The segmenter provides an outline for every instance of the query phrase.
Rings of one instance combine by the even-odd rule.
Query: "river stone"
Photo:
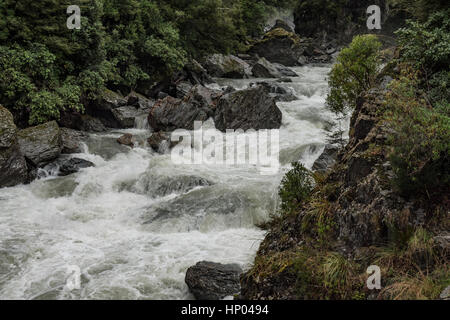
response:
[[[126,133],[117,139],[117,142],[122,145],[128,146],[134,148],[133,135],[129,133]]]
[[[252,73],[254,77],[263,78],[279,78],[283,75],[279,72],[275,65],[272,64],[264,58],[260,58],[257,62],[252,68]]]
[[[442,292],[440,295],[440,299],[443,300],[450,300],[450,286],[447,286]]]
[[[63,148],[62,149],[62,153],[65,154],[81,153],[82,151],[81,145],[81,141],[85,140],[89,137],[88,136],[85,132],[79,131],[73,129],[65,128],[60,128]]]
[[[0,105],[0,187],[8,187],[27,182],[28,177],[26,160],[21,153],[17,141],[17,129],[14,123],[12,114],[7,109]]]
[[[65,159],[59,162],[60,167],[59,168],[59,176],[66,176],[77,172],[81,169],[96,166],[91,162],[83,159],[77,158],[71,158],[69,159]]]
[[[120,128],[133,128],[135,124],[135,120],[136,118],[145,114],[145,111],[137,109],[136,107],[132,106],[122,106],[124,107],[120,107],[113,109],[111,111],[117,121]]]
[[[233,92],[225,95],[220,99],[216,109],[216,113],[214,119],[215,125],[218,130],[224,132],[228,129],[242,129],[244,130],[253,129],[257,130],[262,129],[276,129],[280,128],[282,119],[282,114],[276,103],[275,99],[269,95],[268,91],[262,86],[258,85],[247,89]]]
[[[250,65],[243,60],[235,56],[231,55],[214,54],[208,57],[207,56],[204,66],[211,76],[215,77],[239,79],[248,78],[251,76]]]
[[[202,261],[187,269],[185,281],[188,286],[190,291],[197,300],[219,300],[232,295],[239,294],[240,290],[240,276],[243,272],[239,265],[235,264],[221,264],[212,262]]]
[[[38,167],[46,164],[59,157],[63,147],[60,129],[56,121],[52,121],[37,126],[24,129],[18,132],[18,137],[21,153],[34,165]]]
[[[288,102],[298,100],[298,97],[294,95],[291,91],[286,89],[277,83],[261,81],[261,82],[252,83],[251,82],[250,87],[257,86],[262,86],[272,98],[274,98],[276,102]]]
[[[117,118],[113,111],[114,109],[125,106],[129,100],[118,93],[110,90],[105,89],[96,101],[91,102],[87,108],[87,114],[99,119],[103,124],[105,126],[111,128],[125,128],[121,122]]]

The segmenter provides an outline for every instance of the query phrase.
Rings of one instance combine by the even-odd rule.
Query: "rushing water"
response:
[[[191,298],[184,280],[186,269],[200,260],[240,264],[244,269],[248,268],[264,235],[255,225],[268,219],[276,210],[278,185],[290,162],[300,160],[310,167],[323,150],[326,136],[322,130],[326,121],[334,117],[323,107],[327,89],[326,78],[329,67],[302,67],[294,70],[301,75],[291,83],[281,84],[295,92],[300,100],[287,103],[279,103],[283,116],[283,124],[280,130],[280,160],[283,167],[277,175],[263,175],[253,166],[227,167],[208,165],[174,165],[169,154],[160,155],[143,146],[130,149],[116,143],[115,139],[126,131],[143,138],[149,134],[145,129],[120,130],[102,134],[93,134],[86,143],[85,152],[74,156],[94,162],[96,166],[67,177],[48,177],[24,186],[0,189],[0,299],[180,299]],[[69,290],[66,284],[69,266],[78,266],[81,271],[81,289]],[[243,88],[253,80],[220,80],[220,84]],[[207,125],[214,126],[210,120]]]

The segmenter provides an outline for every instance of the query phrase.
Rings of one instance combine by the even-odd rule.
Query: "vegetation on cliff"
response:
[[[420,20],[412,21],[397,32],[399,47],[389,50],[390,58],[384,65],[380,57],[388,55],[386,51],[381,52],[375,36],[358,36],[340,55],[330,75],[331,90],[327,103],[336,112],[352,111],[350,141],[339,153],[336,165],[326,174],[314,173],[315,186],[305,198],[302,182],[306,173],[296,167],[286,175],[281,186],[280,195],[287,194],[280,212],[268,225],[269,232],[260,247],[253,268],[241,278],[243,298],[252,299],[437,299],[444,288],[450,285],[449,254],[449,235],[450,226],[449,209],[450,101],[448,96],[449,70],[449,11],[429,11],[429,4],[416,10]],[[371,264],[381,267],[382,290],[369,290],[366,285],[367,269]],[[300,183],[295,192],[290,185]]]

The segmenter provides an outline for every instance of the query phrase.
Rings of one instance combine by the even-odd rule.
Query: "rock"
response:
[[[62,143],[62,154],[66,154],[81,153],[82,151],[81,147],[80,142],[88,138],[87,134],[83,132],[67,128],[60,128]]]
[[[194,126],[194,121],[206,121],[208,118],[213,116],[217,101],[222,94],[221,91],[209,89],[200,85],[195,85],[183,100],[175,98],[169,96],[161,100],[158,100],[151,109],[148,117],[148,121],[151,127],[156,131],[172,131],[180,128],[183,129],[192,130]]]
[[[128,146],[134,148],[133,135],[129,133],[126,133],[117,139],[117,142],[120,144]]]
[[[339,149],[337,146],[331,145],[326,145],[324,151],[314,163],[312,169],[313,171],[324,172],[328,170],[336,161],[337,156]]]
[[[292,79],[288,78],[281,78],[277,80],[277,82],[282,83],[291,83],[293,82]]]
[[[302,56],[299,57],[297,61],[297,63],[299,66],[303,66],[307,64],[308,62],[307,58],[306,57],[302,55]]]
[[[141,194],[145,194],[154,198],[163,197],[172,194],[181,194],[186,193],[198,187],[205,187],[213,185],[214,183],[202,177],[191,175],[184,175],[166,176],[158,174],[143,174],[140,178],[136,185],[131,188],[131,191]]]
[[[23,155],[21,154],[17,139],[17,129],[14,123],[13,116],[7,109],[0,105],[0,188],[5,187],[9,187],[24,183],[28,181],[27,164]]]
[[[282,119],[282,114],[277,106],[274,98],[270,96],[266,88],[259,85],[243,90],[233,92],[226,95],[221,98],[217,106],[214,121],[217,129],[224,132],[228,129],[241,129],[245,130],[252,129],[276,129],[280,128]]]
[[[447,232],[447,233],[440,234],[434,237],[433,236],[433,241],[440,250],[443,251],[450,253],[450,233]]]
[[[214,82],[212,78],[210,77],[205,69],[196,60],[192,59],[185,65],[184,69],[186,72],[186,77],[188,81],[192,84],[199,84],[203,85],[207,84],[212,83]]]
[[[286,66],[294,66],[299,65],[297,60],[302,56],[304,49],[298,36],[281,28],[277,28],[271,31],[270,31],[264,35],[263,39],[257,42],[250,48],[249,53],[263,57],[273,63],[279,63]]]
[[[274,63],[273,65],[277,68],[278,72],[281,73],[281,76],[286,77],[298,77],[299,75],[291,69],[283,65],[278,63]]]
[[[443,300],[450,300],[450,286],[447,286],[442,292],[440,295],[440,299]]]
[[[111,110],[114,117],[117,121],[119,127],[122,128],[133,128],[135,125],[135,119],[146,114],[146,112],[133,106],[122,106],[124,107],[119,107]]]
[[[192,88],[193,86],[190,82],[186,81],[180,81],[176,86],[176,98],[183,99],[189,92]]]
[[[34,166],[39,167],[44,165],[59,157],[63,147],[60,129],[56,121],[52,121],[37,126],[24,129],[18,132],[18,139],[21,152]]]
[[[252,68],[252,73],[254,77],[263,78],[279,78],[283,75],[279,72],[275,65],[272,64],[264,58],[260,58],[257,62]]]
[[[163,153],[167,150],[175,146],[178,142],[174,141],[171,141],[171,139],[170,135],[164,132],[160,131],[159,132],[153,133],[147,140],[149,145],[154,151],[158,152]]]
[[[81,169],[96,166],[92,162],[78,158],[74,158],[62,157],[44,167],[45,170],[50,171],[57,172],[58,176],[66,176],[77,172]]]
[[[231,295],[239,294],[240,289],[240,283],[239,278],[242,270],[237,264],[228,264],[226,265],[217,263],[202,261],[189,268],[186,273],[185,281],[188,286],[190,291],[197,300],[219,300]]]
[[[86,110],[87,114],[99,119],[103,124],[105,126],[111,128],[124,128],[114,115],[113,110],[117,108],[125,106],[127,103],[127,99],[115,92],[106,89],[95,102],[90,103]]]
[[[298,98],[291,92],[287,90],[281,86],[274,83],[264,82],[258,82],[256,83],[251,83],[250,85],[251,87],[257,85],[263,86],[269,95],[274,98],[276,102],[283,101],[281,102],[286,102],[298,100]]]
[[[81,131],[92,132],[103,132],[107,130],[106,128],[100,120],[89,115],[81,114],[77,112],[62,112],[58,124],[62,127],[68,128]]]
[[[235,56],[231,55],[213,54],[207,58],[204,64],[206,69],[212,77],[230,78],[239,79],[248,78],[251,76],[250,65],[246,62],[239,58]]]
[[[270,31],[274,30],[278,28],[284,29],[284,30],[288,32],[293,33],[294,31],[288,23],[283,20],[277,19],[274,26],[272,27]]]
[[[127,97],[127,106],[133,106],[138,109],[147,110],[151,108],[154,105],[155,101],[147,98],[145,96],[135,92],[131,92]]]

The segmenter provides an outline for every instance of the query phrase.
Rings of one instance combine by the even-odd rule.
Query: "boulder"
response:
[[[186,73],[186,79],[192,84],[199,84],[203,85],[207,84],[212,83],[214,82],[205,69],[196,60],[192,59],[184,66],[184,69]]]
[[[63,148],[63,146],[60,129],[56,121],[52,121],[37,126],[24,129],[18,132],[18,139],[21,152],[34,166],[39,167],[44,165],[59,157]]]
[[[140,94],[133,91],[126,97],[127,101],[126,105],[129,106],[133,106],[138,109],[147,110],[153,106],[155,102],[154,100],[148,98],[143,95]]]
[[[91,162],[83,159],[77,158],[72,158],[65,156],[67,157],[61,157],[55,161],[45,166],[44,168],[46,171],[53,172],[57,173],[58,176],[66,176],[77,172],[81,169],[96,166]]]
[[[154,133],[149,137],[147,141],[149,145],[154,151],[158,152],[163,153],[167,150],[175,146],[175,145],[179,143],[175,141],[171,141],[171,139],[170,135],[164,132],[160,131],[155,133]]]
[[[240,282],[239,278],[242,273],[242,269],[236,264],[224,264],[202,261],[189,268],[186,273],[185,281],[190,291],[197,300],[219,300],[232,295],[239,294],[240,290]]]
[[[111,110],[112,113],[117,122],[119,127],[122,128],[133,128],[135,125],[135,119],[142,116],[146,114],[146,111],[141,109],[137,109],[136,107],[132,106],[122,106],[124,107],[119,107]]]
[[[324,172],[328,170],[336,161],[337,156],[339,149],[337,146],[331,145],[326,145],[324,151],[314,163],[312,169],[313,171]]]
[[[117,108],[125,106],[127,103],[127,99],[115,92],[106,89],[99,97],[96,101],[90,103],[86,110],[87,114],[99,119],[103,124],[104,126],[112,128],[124,128],[114,115],[113,110]]]
[[[282,119],[282,114],[276,104],[275,100],[268,92],[264,86],[259,85],[243,90],[233,92],[225,95],[220,99],[216,109],[214,120],[217,129],[224,132],[228,129],[241,129],[245,130],[252,129],[276,129],[280,128]]]
[[[271,97],[275,99],[276,102],[282,101],[283,102],[288,102],[298,100],[298,97],[297,97],[290,91],[275,83],[271,83],[262,81],[264,82],[260,82],[252,83],[250,85],[251,87],[257,85],[264,87],[264,88]]]
[[[246,62],[236,56],[230,55],[214,54],[206,58],[204,66],[210,75],[214,77],[228,78],[232,78],[239,79],[248,78],[251,76],[250,65]]]
[[[271,29],[270,31],[280,28],[288,32],[293,33],[294,31],[292,27],[286,22],[283,20],[277,19],[274,25]]]
[[[90,132],[103,132],[107,130],[106,128],[100,120],[89,115],[83,114],[83,115],[77,112],[63,112],[58,122],[60,126],[76,130]]]
[[[180,81],[180,82],[176,84],[176,98],[183,99],[189,92],[192,88],[193,86],[190,82],[186,81]]]
[[[250,48],[249,53],[263,57],[273,63],[279,63],[286,66],[295,66],[299,65],[298,60],[302,56],[304,49],[300,39],[296,34],[287,31],[281,28],[277,28],[270,31],[264,35],[263,39],[257,42]]]
[[[264,58],[260,58],[257,62],[252,68],[252,73],[254,77],[263,78],[280,78],[282,75],[278,70],[275,65],[272,64]]]
[[[23,155],[21,154],[17,139],[17,129],[14,123],[12,114],[7,109],[0,105],[0,187],[9,187],[27,182],[28,178],[27,165],[26,161]]]
[[[178,129],[182,129],[193,130],[195,121],[206,121],[208,118],[213,116],[217,101],[222,94],[221,91],[209,89],[200,85],[195,85],[183,100],[169,96],[161,100],[158,100],[151,109],[148,118],[148,122],[155,131],[172,131]]]
[[[128,133],[126,133],[117,139],[117,142],[120,144],[125,145],[130,147],[134,147],[133,136],[132,134]]]
[[[88,135],[84,132],[71,129],[67,128],[60,128],[62,143],[62,154],[66,154],[81,153],[82,151],[81,145],[80,142],[88,138]]]
[[[440,295],[440,299],[443,300],[450,300],[450,286],[447,286],[441,293]]]
[[[298,77],[299,75],[291,69],[281,64],[277,63],[273,63],[273,64],[277,69],[279,73],[280,73],[282,77]]]

